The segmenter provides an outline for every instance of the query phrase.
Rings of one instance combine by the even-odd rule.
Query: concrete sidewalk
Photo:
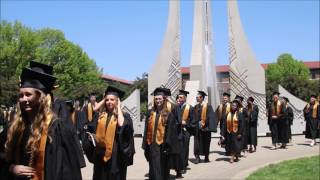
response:
[[[257,152],[253,153],[246,153],[246,157],[241,158],[239,162],[229,163],[229,157],[224,155],[224,150],[217,145],[218,138],[213,138],[211,142],[210,155],[209,157],[211,162],[207,163],[193,164],[192,161],[194,159],[193,154],[193,140],[191,138],[189,158],[190,156],[189,166],[190,170],[188,170],[183,179],[233,179],[245,179],[250,174],[256,170],[269,164],[281,162],[282,160],[295,159],[301,157],[316,155],[319,155],[319,144],[313,147],[308,146],[309,141],[305,140],[304,136],[300,135],[301,136],[293,136],[293,143],[285,149],[270,150],[271,144],[271,137],[258,137],[258,143]],[[134,159],[134,165],[129,167],[128,170],[127,179],[147,179],[143,176],[148,172],[148,165],[145,159],[141,147],[142,138],[135,138],[136,152]],[[83,180],[88,180],[92,179],[92,174],[93,166],[87,161],[87,167],[82,169]],[[175,176],[175,172],[171,170],[171,175]]]

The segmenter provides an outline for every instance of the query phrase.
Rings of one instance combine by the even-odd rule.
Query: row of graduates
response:
[[[65,180],[82,180],[81,169],[86,166],[83,154],[83,149],[90,162],[94,163],[94,170],[93,179],[126,179],[126,170],[128,166],[133,164],[133,157],[135,153],[133,135],[133,128],[132,121],[129,114],[122,112],[120,99],[124,96],[124,92],[116,88],[110,86],[106,89],[104,97],[102,101],[96,104],[101,111],[98,113],[88,110],[88,105],[82,110],[76,111],[69,101],[54,100],[52,93],[56,79],[53,75],[53,67],[33,61],[30,61],[30,68],[23,68],[20,78],[21,81],[19,86],[18,99],[13,119],[7,122],[0,134],[0,171],[1,179]],[[88,112],[94,114],[90,122],[88,120]],[[75,112],[85,120],[75,119]],[[76,122],[83,121],[77,128]],[[82,148],[79,139],[79,134],[81,134]],[[81,131],[81,133],[77,133],[77,129]],[[90,127],[83,130],[83,127]]]
[[[293,110],[289,105],[289,99],[286,97],[279,97],[280,93],[275,91],[273,94],[273,100],[268,112],[268,123],[270,128],[272,140],[273,147],[271,149],[273,150],[279,148],[278,146],[280,143],[280,148],[286,148],[287,143],[291,141],[292,137],[291,130],[291,126],[293,122],[294,115]],[[316,143],[316,138],[320,138],[320,111],[319,102],[317,102],[315,95],[310,95],[310,102],[304,107],[303,112],[304,117],[306,124],[304,133],[306,138],[311,140],[310,146],[314,146]]]

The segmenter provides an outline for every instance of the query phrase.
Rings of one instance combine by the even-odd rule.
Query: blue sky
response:
[[[126,79],[133,80],[144,72],[148,72],[158,55],[166,29],[168,12],[168,1],[163,0],[153,1],[128,1],[84,1],[69,0],[61,1],[46,0],[42,1],[23,1],[1,0],[1,20],[13,21],[17,20],[27,26],[37,29],[47,27],[62,30],[65,34],[66,38],[82,47],[89,57],[95,60],[98,66],[103,68],[104,73]],[[282,0],[276,1],[240,0],[238,4],[242,23],[249,42],[258,60],[262,63],[274,62],[281,53],[290,53],[297,59],[307,61],[319,60],[319,0]],[[216,65],[228,64],[227,4],[225,0],[213,0],[212,4],[213,36]],[[181,66],[189,66],[190,60],[193,20],[193,7],[194,1],[189,0],[180,2],[181,36]]]

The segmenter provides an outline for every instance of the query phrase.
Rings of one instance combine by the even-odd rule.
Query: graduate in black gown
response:
[[[280,101],[279,97],[280,93],[278,92],[274,92],[273,95],[273,99],[270,109],[269,107],[268,118],[268,123],[271,131],[272,141],[273,146],[270,150],[274,150],[278,148],[277,143],[283,143],[283,140],[285,139],[281,139],[281,135],[280,134],[282,130],[282,126],[283,122],[280,122],[283,120],[285,113],[285,108],[284,104]]]
[[[93,180],[122,180],[126,179],[127,171],[127,166],[133,165],[133,157],[135,153],[134,144],[132,119],[128,113],[122,112],[120,99],[124,97],[124,92],[114,87],[110,86],[105,90],[105,96],[103,100],[105,108],[100,114],[97,123],[94,127],[96,127],[94,133],[86,133],[90,136],[87,136],[83,143],[83,148],[90,162],[94,163]]]
[[[220,139],[218,143],[219,146],[220,144],[223,148],[225,145],[225,144],[222,138],[221,131],[222,127],[224,126],[223,123],[225,123],[226,117],[226,115],[230,112],[231,108],[230,98],[230,94],[226,92],[223,93],[223,98],[222,102],[217,108],[215,112],[217,117],[217,123],[219,124],[220,132]]]
[[[189,149],[190,137],[192,132],[193,132],[195,127],[195,123],[193,121],[193,107],[189,104],[187,104],[186,99],[187,101],[187,96],[189,93],[188,91],[180,90],[179,89],[178,99],[177,110],[178,114],[177,119],[178,117],[178,124],[180,127],[181,134],[179,138],[180,139],[182,140],[182,149],[180,155],[181,160],[179,161],[182,161],[182,165],[183,167],[181,173],[186,173],[187,165],[188,167]]]
[[[74,138],[74,134],[65,123],[66,121],[56,117],[52,110],[50,93],[52,89],[56,78],[51,75],[46,73],[45,69],[40,68],[36,69],[23,68],[22,72],[16,112],[14,119],[8,126],[5,137],[1,137],[1,144],[5,143],[5,151],[0,153],[1,168],[5,169],[4,174],[2,174],[1,179],[23,179],[46,180],[75,180],[82,179],[80,168],[85,166],[83,157],[80,149]]]
[[[285,108],[285,118],[287,119],[286,121],[288,124],[288,128],[286,129],[288,129],[287,133],[288,141],[291,142],[292,140],[292,134],[291,127],[293,123],[293,120],[294,116],[292,108],[290,107],[288,103],[289,103],[289,99],[287,97],[283,97],[283,100]]]
[[[244,138],[242,135],[243,128],[244,122],[243,124],[244,119],[242,113],[239,113],[239,109],[240,103],[238,100],[234,100],[232,103],[231,107],[231,111],[227,114],[226,123],[225,123],[223,128],[222,129],[222,134],[225,140],[226,144],[226,151],[230,152],[231,157],[230,159],[230,163],[233,163],[235,159],[233,158],[236,158],[236,162],[237,161],[242,149],[242,138]]]
[[[243,105],[244,96],[236,95],[235,100],[237,100],[239,103],[238,112],[243,118],[242,124],[243,122],[242,131],[242,137],[244,137],[240,139],[242,139],[242,147],[243,157],[247,157],[245,155],[245,153],[248,149],[248,139],[247,137],[249,133],[249,119],[248,115],[247,110]]]
[[[258,121],[259,109],[257,105],[255,104],[254,103],[254,99],[253,97],[249,97],[247,101],[247,105],[246,109],[248,120],[248,133],[246,138],[247,138],[248,145],[250,146],[249,148],[249,152],[254,152],[256,151],[257,141],[257,127]],[[253,145],[253,149],[252,147]]]
[[[313,94],[310,98],[310,102],[306,105],[303,111],[304,111],[304,116],[306,123],[305,138],[310,139],[312,140],[310,144],[310,146],[314,146],[316,143],[316,138],[319,138],[320,134],[320,107],[319,102],[316,101],[316,96],[314,95]]]
[[[205,102],[204,101],[204,100],[207,95],[204,91],[198,91],[198,94],[196,98],[197,102],[197,103],[194,108],[194,112],[193,115],[194,121],[197,125],[197,126],[194,138],[194,154],[196,159],[195,162],[196,164],[200,162],[200,155],[205,156],[205,162],[209,162],[209,154],[211,139],[211,132],[217,132],[217,121],[216,116],[212,108],[212,106]]]
[[[149,164],[149,178],[153,180],[165,180],[169,179],[169,168],[171,165],[169,162],[171,157],[174,157],[179,154],[181,149],[178,140],[178,136],[176,120],[173,113],[169,111],[167,101],[165,97],[165,91],[161,88],[156,88],[153,93],[154,97],[153,105],[151,110],[147,114],[144,133],[142,145],[144,152],[146,158]]]

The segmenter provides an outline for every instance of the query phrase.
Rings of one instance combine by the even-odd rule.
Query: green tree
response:
[[[16,97],[19,81],[19,76],[21,73],[23,67],[28,67],[29,62],[33,60],[54,66],[54,74],[57,78],[58,89],[54,91],[54,95],[64,99],[73,99],[86,97],[91,92],[103,93],[106,83],[100,79],[102,70],[97,67],[94,60],[90,59],[86,53],[77,45],[66,39],[62,31],[47,28],[38,30],[34,30],[23,25],[19,22],[12,23],[5,21],[1,21],[0,28],[0,62],[1,66],[0,79],[1,83],[0,90],[0,104],[3,104],[7,106],[14,104],[16,101]]]
[[[314,93],[314,94],[318,93],[319,89],[319,81],[309,80],[310,76],[310,72],[308,68],[304,64],[303,62],[295,59],[289,54],[281,54],[277,59],[277,63],[269,65],[266,71],[266,77],[267,81],[266,86],[267,96],[270,103],[273,91],[278,91],[278,85],[281,85],[287,90],[294,95],[300,98],[300,99],[307,100],[307,97]]]

